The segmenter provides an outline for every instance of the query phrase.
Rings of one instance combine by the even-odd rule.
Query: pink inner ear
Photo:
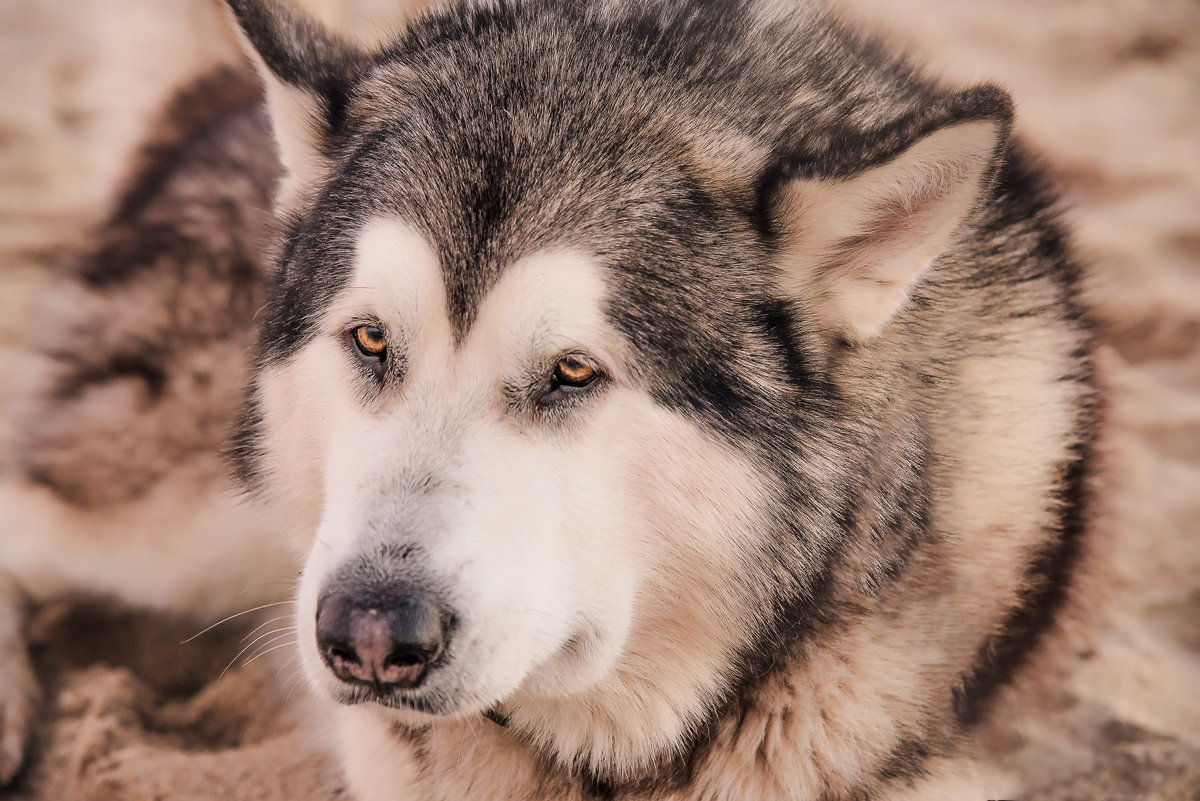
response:
[[[827,251],[827,262],[819,266],[818,271],[835,280],[840,275],[887,285],[906,284],[911,277],[906,275],[905,263],[932,260],[938,253],[923,254],[921,250],[937,248],[940,243],[939,229],[964,216],[963,202],[971,202],[972,198],[954,198],[955,193],[974,195],[972,180],[979,178],[962,169],[950,169],[948,164],[946,169],[914,170],[907,185],[897,184],[890,187],[876,199],[867,199],[862,216],[862,231],[834,243]]]
[[[790,285],[805,293],[810,304],[819,304],[818,313],[843,334],[860,341],[878,335],[906,301],[910,290],[930,264],[951,245],[954,236],[976,205],[995,152],[999,128],[993,121],[979,121],[943,128],[923,138],[889,162],[843,182],[807,181],[793,189],[795,211],[803,217],[793,250]]]

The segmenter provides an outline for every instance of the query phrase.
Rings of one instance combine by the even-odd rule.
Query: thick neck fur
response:
[[[496,799],[652,799],[656,801],[837,798],[922,771],[924,759],[940,750],[950,732],[906,729],[896,721],[927,721],[948,704],[954,660],[932,642],[914,648],[915,618],[952,614],[952,601],[929,596],[925,604],[892,610],[886,603],[848,627],[813,639],[742,696],[728,702],[709,733],[687,758],[627,780],[593,776],[589,771],[578,771],[541,752],[523,732],[481,717],[413,730],[378,722],[397,746],[411,748],[421,797],[441,799],[476,798]],[[940,567],[931,562],[920,567],[922,582],[914,575],[910,592],[939,582]],[[904,665],[886,664],[880,656],[904,650],[914,661]],[[640,712],[630,707],[631,718]]]
[[[378,749],[384,742],[425,799],[615,799],[655,801],[771,801],[902,796],[914,781],[964,781],[966,765],[946,761],[963,753],[963,728],[955,712],[955,689],[962,686],[964,667],[984,657],[989,632],[978,620],[1001,620],[1040,579],[1028,566],[1028,554],[1063,524],[1060,489],[1066,466],[1078,463],[1081,430],[1076,409],[1090,391],[1086,383],[1045,380],[1068,370],[1080,330],[1069,319],[1035,337],[1022,337],[1005,353],[996,353],[985,340],[957,340],[953,354],[943,348],[909,413],[918,414],[928,435],[929,463],[921,472],[938,501],[928,512],[928,529],[879,584],[868,580],[871,553],[848,552],[829,584],[840,589],[825,601],[836,625],[815,628],[777,649],[774,660],[729,697],[708,699],[719,712],[707,721],[688,721],[702,730],[673,762],[671,751],[659,751],[659,765],[597,770],[597,752],[615,748],[598,740],[639,731],[656,704],[671,705],[662,693],[673,673],[669,661],[616,703],[602,705],[610,734],[604,735],[590,722],[582,738],[563,717],[571,707],[514,710],[507,728],[481,717],[409,730],[367,709],[346,710]],[[865,399],[880,366],[867,359],[846,366],[837,380]],[[366,783],[379,773],[355,764],[351,754],[348,775]],[[954,798],[962,784],[946,791],[924,790],[920,798]],[[990,312],[982,307],[958,311],[985,319]],[[1028,302],[1055,291],[1047,281]],[[363,789],[363,801],[389,797]]]

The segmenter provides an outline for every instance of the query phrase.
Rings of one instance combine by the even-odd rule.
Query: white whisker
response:
[[[254,657],[262,653],[264,649],[287,638],[291,638],[295,642],[299,642],[295,639],[294,630],[287,630],[277,634],[261,643],[254,653],[250,656],[241,664],[244,666],[254,659]]]
[[[255,645],[259,641],[266,637],[284,632],[289,632],[296,627],[281,627],[281,628],[270,631],[260,635],[242,648],[230,661],[218,677],[218,680],[223,677],[228,670],[236,663],[238,659]]]
[[[241,642],[245,642],[249,638],[266,626],[288,619],[291,615],[283,615],[274,617],[264,622],[248,633],[241,639]]]
[[[285,710],[290,703],[290,699],[295,691],[303,682],[304,677],[303,670],[298,670],[290,681],[290,689],[285,699],[284,708]]]
[[[298,642],[294,639],[287,642],[281,643],[258,653],[244,664],[244,666],[249,664],[265,654],[278,649],[295,645]]]
[[[275,673],[272,678],[272,682],[277,681],[282,671],[296,663],[300,656],[299,650],[295,654],[284,663],[280,667]]]
[[[214,623],[198,632],[191,637],[181,642],[181,644],[187,644],[216,627],[231,620],[263,609],[293,603],[289,600],[269,603],[258,606],[233,614]]]

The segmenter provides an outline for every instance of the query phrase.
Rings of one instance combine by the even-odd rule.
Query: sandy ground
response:
[[[1200,7],[1192,0],[1094,0],[957,2],[953,0],[843,0],[847,14],[883,31],[954,80],[997,79],[1013,92],[1020,110],[1019,130],[1046,154],[1064,183],[1081,250],[1094,266],[1087,293],[1099,321],[1112,397],[1108,438],[1112,477],[1100,533],[1108,570],[1094,620],[1067,667],[1052,708],[1032,717],[1016,765],[1037,789],[1029,799],[1200,799],[1200,133]],[[260,621],[229,626],[182,646],[201,624],[66,602],[40,611],[30,627],[39,667],[48,679],[44,725],[30,772],[6,798],[52,801],[218,798],[299,801],[341,798],[338,778],[309,731],[298,725],[305,702],[286,665],[237,658],[241,637]],[[210,0],[8,0],[0,5],[0,399],[9,392],[12,360],[29,326],[28,299],[53,264],[97,219],[146,118],[180,79],[237,55]],[[310,0],[325,18],[365,37],[377,36],[407,12],[379,0]]]

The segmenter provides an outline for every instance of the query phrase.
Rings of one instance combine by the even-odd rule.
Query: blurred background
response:
[[[1041,788],[1031,799],[1200,799],[1200,5],[1193,0],[840,0],[833,7],[911,53],[953,84],[995,79],[1018,101],[1018,131],[1043,153],[1062,182],[1080,252],[1092,267],[1085,294],[1099,324],[1102,362],[1111,393],[1106,451],[1110,472],[1097,541],[1108,569],[1090,605],[1095,613],[1045,710],[1029,710],[1013,764]],[[215,0],[5,0],[0,6],[0,402],[11,393],[15,357],[27,337],[55,321],[30,319],[30,297],[101,217],[145,125],[175,86],[211,66],[241,60]],[[12,798],[45,799],[189,798],[324,799],[341,795],[337,779],[269,685],[271,674],[238,667],[215,679],[234,644],[219,639],[202,652],[117,655],[95,646],[95,660],[59,660],[40,761]],[[388,0],[304,0],[303,4],[334,27],[366,41],[384,37],[420,7]],[[40,620],[41,631],[99,637],[115,620],[59,613]],[[183,672],[175,689],[160,687],[164,660]],[[175,632],[170,621],[142,622],[151,631]],[[0,427],[0,448],[12,434]]]

